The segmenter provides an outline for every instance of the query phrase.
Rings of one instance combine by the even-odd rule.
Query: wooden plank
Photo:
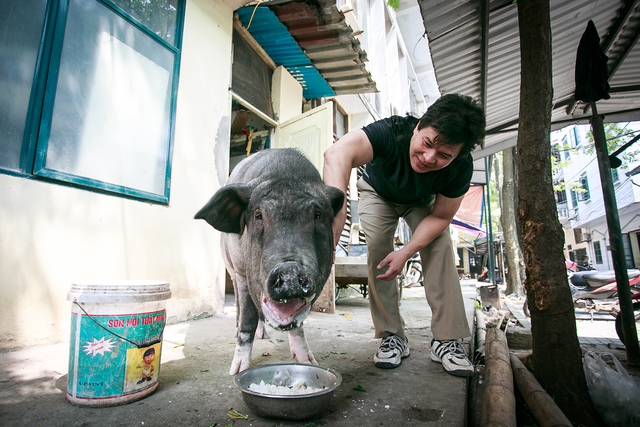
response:
[[[243,26],[241,21],[240,21],[237,13],[234,13],[234,21],[233,19],[234,28],[243,38],[246,41],[271,69],[275,69],[277,67],[275,63],[261,46],[244,26]]]
[[[529,330],[531,329],[531,323],[529,319],[524,313],[523,309],[517,307],[512,303],[505,298],[504,303],[506,306],[518,321],[521,325]]]

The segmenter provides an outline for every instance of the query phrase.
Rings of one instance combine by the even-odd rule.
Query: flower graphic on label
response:
[[[116,344],[110,340],[112,339],[105,340],[104,337],[99,340],[93,338],[93,342],[87,341],[83,349],[86,355],[90,355],[94,358],[97,354],[104,355],[105,352],[112,352],[112,349]]]

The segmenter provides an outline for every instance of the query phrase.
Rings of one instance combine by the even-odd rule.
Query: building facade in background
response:
[[[553,174],[559,218],[565,231],[565,254],[567,258],[581,265],[590,266],[598,270],[612,270],[613,266],[599,168],[593,143],[589,138],[590,126],[582,125],[575,125],[553,132],[551,140],[554,163]],[[627,268],[637,268],[640,264],[640,178],[639,171],[640,161],[623,157],[637,149],[632,146],[618,156],[623,162],[619,168],[611,170],[622,233]],[[640,123],[633,122],[617,124],[625,133],[640,129]]]

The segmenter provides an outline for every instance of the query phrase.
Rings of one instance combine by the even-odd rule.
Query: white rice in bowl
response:
[[[272,384],[265,383],[262,379],[259,384],[253,383],[249,384],[249,390],[262,394],[275,395],[301,395],[315,393],[324,390],[324,388],[318,388],[306,386],[303,381],[299,381],[290,386],[279,386]]]

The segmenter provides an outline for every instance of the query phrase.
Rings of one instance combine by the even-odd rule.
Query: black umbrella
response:
[[[590,20],[581,38],[577,51],[575,71],[575,99],[581,101],[589,103],[604,99],[610,99],[609,90],[607,63],[608,59],[600,45],[600,38],[594,23]]]

